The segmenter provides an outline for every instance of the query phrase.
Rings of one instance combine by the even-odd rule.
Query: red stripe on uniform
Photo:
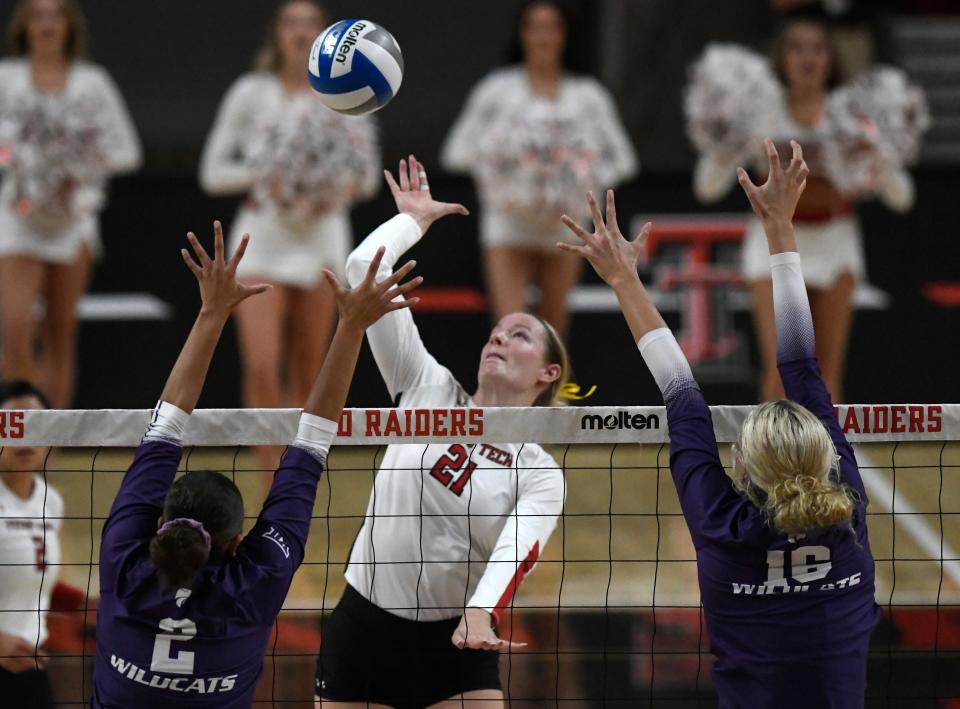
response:
[[[499,623],[501,616],[501,611],[510,604],[517,589],[522,582],[526,574],[532,569],[539,557],[539,542],[537,540],[525,559],[519,565],[516,572],[500,598],[492,612],[495,624]]]

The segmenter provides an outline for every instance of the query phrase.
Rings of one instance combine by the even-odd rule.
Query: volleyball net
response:
[[[670,475],[667,420],[662,407],[572,407],[559,409],[347,409],[318,492],[304,564],[296,576],[268,646],[255,706],[312,707],[314,669],[324,621],[344,591],[344,569],[387,444],[462,444],[480,452],[507,443],[541,443],[563,468],[567,501],[554,534],[500,624],[500,635],[527,645],[501,656],[503,688],[511,707],[663,707],[678,709],[716,705],[710,679],[711,654],[698,593],[695,557]],[[839,421],[854,445],[870,501],[869,532],[877,570],[877,599],[885,614],[873,638],[869,664],[867,706],[960,708],[960,405],[871,405],[837,407]],[[46,646],[57,702],[64,706],[85,706],[90,694],[101,530],[123,475],[149,419],[148,410],[0,411],[0,447],[53,446],[40,475],[65,498],[60,528],[61,553]],[[188,424],[181,470],[218,470],[233,478],[244,495],[249,530],[263,502],[271,471],[260,470],[251,446],[284,445],[294,438],[299,412],[293,410],[197,410]],[[734,441],[749,407],[712,408],[722,461],[730,467],[729,443]],[[0,613],[24,610],[6,607],[0,591]],[[0,522],[17,523],[1,510]]]

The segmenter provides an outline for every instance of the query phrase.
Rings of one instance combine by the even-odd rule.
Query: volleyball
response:
[[[341,20],[326,29],[315,41],[311,50],[308,65],[309,82],[326,106],[341,113],[356,115],[373,112],[383,107],[396,95],[402,81],[404,64],[400,47],[392,35],[382,27],[368,20]]]

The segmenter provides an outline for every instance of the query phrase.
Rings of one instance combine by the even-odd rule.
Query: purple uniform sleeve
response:
[[[158,519],[162,514],[164,499],[172,483],[181,459],[182,448],[178,444],[164,440],[144,440],[136,451],[133,461],[125,474],[103,530],[100,552],[100,567],[101,591],[116,589],[126,575],[126,566],[128,561],[138,558],[136,552],[149,542],[156,533]]]
[[[830,396],[823,381],[815,353],[814,329],[798,253],[788,252],[771,256],[771,267],[777,335],[777,349],[778,367],[786,396],[809,410],[821,420],[829,433],[840,458],[841,479],[857,491],[863,503],[867,504],[867,497],[852,447],[841,430]]]
[[[753,531],[752,518],[747,501],[736,492],[720,461],[710,410],[674,337],[668,329],[657,329],[643,337],[638,345],[662,392],[666,406],[671,450],[670,467],[683,513],[695,545],[699,548],[709,543],[732,543],[740,540]]]
[[[292,446],[287,451],[276,473],[266,501],[255,525],[238,548],[237,563],[226,567],[223,589],[254,617],[271,623],[282,606],[295,571],[303,561],[318,484],[324,465],[317,456],[300,447]]]

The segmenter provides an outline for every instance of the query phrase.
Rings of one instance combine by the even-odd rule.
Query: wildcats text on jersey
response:
[[[151,688],[186,693],[206,694],[230,692],[234,689],[238,675],[232,675],[220,677],[179,677],[173,678],[153,673],[111,654],[111,664],[117,671],[128,679]]]

